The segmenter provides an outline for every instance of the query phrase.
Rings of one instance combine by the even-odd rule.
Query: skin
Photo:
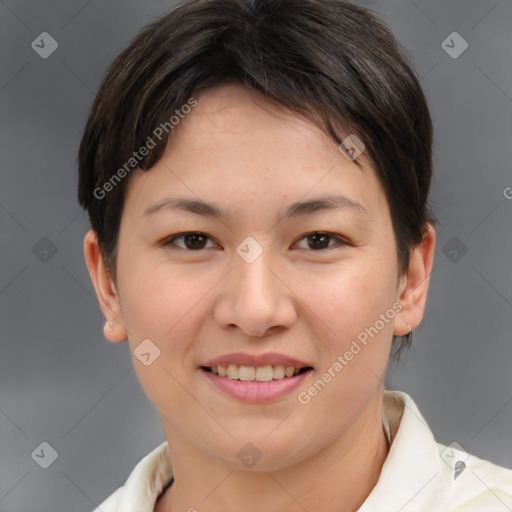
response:
[[[311,123],[239,85],[221,85],[196,96],[199,104],[177,125],[161,159],[148,172],[134,171],[129,184],[120,227],[116,280],[107,273],[93,230],[86,234],[84,244],[86,260],[102,311],[114,328],[104,333],[111,342],[128,341],[132,352],[147,337],[162,351],[148,367],[133,356],[133,363],[146,394],[158,410],[172,458],[175,482],[155,507],[156,512],[194,509],[212,511],[356,511],[376,484],[389,448],[381,422],[383,386],[393,335],[404,335],[418,326],[423,317],[435,247],[435,230],[428,224],[422,242],[413,250],[408,272],[399,277],[395,238],[386,197],[364,153],[358,158],[366,166],[361,170],[340,152],[335,143]],[[307,362],[314,368],[299,389],[271,404],[247,404],[226,396],[205,378],[199,366],[209,359],[232,352],[260,353],[280,352]],[[395,302],[402,310],[305,406],[298,401],[297,394],[309,388],[350,346],[359,333],[376,322]],[[298,218],[282,219],[285,208],[292,203],[335,192],[341,193],[364,206],[366,215],[349,208],[321,211]],[[233,215],[222,220],[166,209],[148,216],[142,213],[164,197],[177,195],[216,203]],[[166,247],[161,241],[185,231],[199,231],[207,235],[201,250],[187,248],[183,238]],[[261,245],[263,253],[250,265],[236,253],[236,247],[249,235]],[[245,467],[235,454],[249,441],[263,454],[252,470]],[[307,235],[320,231],[332,234],[321,250]]]

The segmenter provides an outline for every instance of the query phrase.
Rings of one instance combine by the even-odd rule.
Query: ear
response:
[[[84,252],[87,265],[98,299],[101,309],[106,320],[106,324],[104,327],[104,334],[107,339],[113,342],[125,341],[127,338],[127,334],[122,314],[118,295],[114,284],[105,266],[98,242],[96,233],[92,229],[85,235],[84,242]]]
[[[403,336],[409,333],[410,329],[413,330],[420,324],[424,314],[433,262],[435,249],[436,234],[435,229],[431,224],[427,224],[421,243],[412,250],[408,271],[401,277],[398,292],[398,302],[401,304],[402,308],[395,321],[394,334],[398,336]]]

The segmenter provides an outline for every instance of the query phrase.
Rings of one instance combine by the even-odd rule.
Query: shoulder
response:
[[[372,512],[378,510],[377,505],[388,497],[391,490],[398,496],[395,509],[419,512],[512,512],[512,470],[498,465],[470,453],[456,442],[445,445],[437,442],[430,428],[412,398],[404,392],[386,390],[384,404],[384,426],[389,432],[392,439],[391,450],[381,473],[382,487],[378,484],[376,489],[378,500],[368,501],[372,506],[367,509]]]
[[[512,509],[512,470],[465,452],[461,446],[454,443],[448,446],[437,443],[438,449],[441,457],[445,463],[446,481],[450,488],[450,509],[459,512],[503,512]]]
[[[160,492],[173,475],[171,462],[167,442],[164,442],[140,460],[131,472],[123,486],[120,487],[92,512],[149,512],[153,511],[153,506]]]

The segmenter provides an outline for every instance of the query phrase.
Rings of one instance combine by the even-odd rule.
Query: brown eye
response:
[[[339,237],[325,232],[316,232],[305,235],[301,240],[307,239],[307,248],[311,249],[314,251],[320,251],[332,247],[337,244],[329,245],[329,241],[334,239],[338,241],[342,245],[346,243]]]
[[[178,245],[174,243],[177,240],[183,240],[184,244],[184,247],[180,246],[181,247],[192,251],[197,250],[201,250],[205,248],[205,245],[209,237],[203,233],[199,232],[185,232],[173,236],[169,238],[162,244],[166,246],[171,245]]]

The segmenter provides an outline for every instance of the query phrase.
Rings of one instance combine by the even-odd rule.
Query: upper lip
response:
[[[262,354],[256,355],[245,353],[233,353],[220,356],[210,360],[201,365],[207,367],[234,365],[251,366],[258,367],[270,365],[273,366],[281,365],[285,366],[292,366],[295,368],[302,368],[312,366],[307,363],[292,357],[282,354],[274,352],[269,352]]]

